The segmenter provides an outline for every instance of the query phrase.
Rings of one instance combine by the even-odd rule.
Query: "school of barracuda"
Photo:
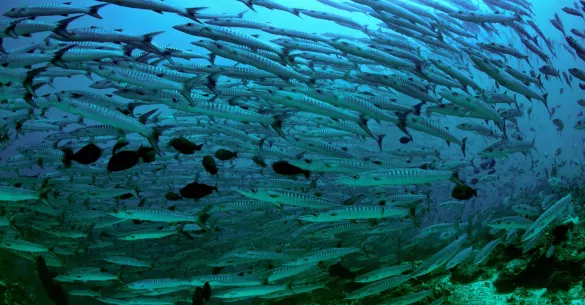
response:
[[[564,121],[554,117],[556,102],[548,100],[547,81],[564,79],[567,85],[585,80],[585,71],[577,68],[585,59],[585,31],[564,28],[562,18],[584,17],[584,0],[562,9],[551,21],[567,40],[554,45],[536,25],[529,0],[438,1],[434,0],[317,0],[330,8],[324,11],[295,8],[292,1],[252,0],[232,1],[244,11],[236,16],[211,11],[204,1],[192,1],[199,7],[179,8],[158,0],[103,0],[92,6],[77,6],[73,3],[16,6],[0,19],[1,145],[3,149],[32,133],[44,132],[42,138],[30,145],[16,147],[16,153],[3,159],[0,198],[2,205],[0,249],[50,268],[39,272],[47,289],[62,287],[68,297],[48,294],[57,304],[67,304],[66,298],[89,297],[107,304],[168,304],[262,300],[267,304],[323,288],[343,291],[339,298],[373,304],[370,299],[425,275],[464,264],[482,264],[499,245],[517,243],[528,252],[552,225],[570,216],[574,199],[571,184],[551,173],[548,190],[520,196],[508,192],[504,205],[511,213],[496,216],[495,209],[475,210],[471,206],[483,186],[503,185],[493,166],[520,152],[532,165],[514,171],[532,170],[535,134],[523,129],[516,120],[540,107],[560,130]],[[102,19],[101,10],[115,6],[177,15],[176,25],[153,33],[130,33],[116,28],[75,27],[76,20]],[[300,22],[316,18],[343,26],[344,32],[317,34],[254,19],[271,9],[297,15]],[[442,303],[446,298],[428,289],[376,304]],[[173,31],[184,32],[195,51],[158,45],[155,39]],[[52,85],[55,79],[85,77],[95,82],[87,88],[63,90]],[[6,41],[41,33],[47,34],[27,48],[9,49]],[[575,68],[559,72],[553,60],[568,52],[575,58]],[[493,240],[480,247],[470,241],[481,227],[490,230]],[[372,20],[369,26],[354,20],[358,13]],[[41,173],[35,177],[19,174],[30,167]],[[57,22],[43,22],[44,16],[65,16]],[[585,129],[585,121],[568,123],[576,129]],[[507,37],[509,45],[492,42]]]

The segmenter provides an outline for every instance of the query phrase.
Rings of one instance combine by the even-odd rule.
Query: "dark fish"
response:
[[[468,200],[472,198],[473,196],[477,197],[477,190],[474,189],[468,186],[464,185],[457,184],[453,189],[451,194],[453,198],[460,200]]]
[[[256,155],[252,157],[252,161],[257,165],[263,168],[267,167],[267,165],[263,157],[259,155]]]
[[[111,172],[116,172],[125,170],[129,169],[133,167],[137,164],[139,160],[139,156],[137,152],[133,151],[122,151],[113,155],[108,162],[107,166],[107,170]]]
[[[211,288],[209,282],[205,282],[203,288],[199,287],[196,288],[194,294],[193,293],[192,304],[195,305],[200,305],[204,304],[204,300],[209,301],[211,294]]]
[[[101,157],[102,153],[102,149],[96,145],[92,143],[90,143],[74,153],[71,148],[64,148],[63,151],[65,154],[63,161],[64,166],[68,169],[71,165],[71,162],[74,161],[78,163],[88,165],[86,164],[91,164],[97,161]]]
[[[474,168],[473,172],[475,173],[473,174],[477,174],[480,173],[480,169],[478,168]]]
[[[168,192],[165,194],[165,198],[170,201],[177,201],[182,199],[183,198],[179,195],[173,192]]]
[[[182,138],[176,138],[171,140],[169,143],[174,149],[183,154],[190,155],[194,154],[195,151],[199,151],[203,148],[201,147],[205,144],[197,145],[186,139],[181,137]]]
[[[585,84],[581,84],[581,82],[579,85],[580,89],[585,90]]]
[[[215,152],[215,157],[220,160],[223,161],[227,161],[238,157],[238,153],[237,152],[233,152],[225,149],[220,149]]]
[[[149,147],[141,147],[136,151],[122,151],[117,153],[112,156],[108,162],[107,169],[111,172],[116,172],[126,170],[131,168],[135,166],[141,158],[146,164],[155,161],[155,152],[153,148]]]
[[[51,273],[48,268],[45,259],[41,256],[37,256],[37,271],[40,280],[49,298],[58,305],[68,305],[67,295],[62,287],[58,284],[53,281],[53,278],[58,274]]]
[[[208,173],[212,175],[216,175],[218,172],[218,170],[215,161],[212,156],[207,155],[203,157],[202,164],[205,169]]]
[[[272,164],[272,169],[277,173],[282,175],[289,176],[303,175],[308,179],[310,176],[310,171],[304,170],[300,168],[290,164],[286,161],[278,161]]]
[[[409,137],[403,136],[405,137],[402,137],[399,139],[400,143],[405,144],[409,143],[409,141],[410,143],[412,139]]]
[[[214,191],[218,191],[217,187],[215,186],[211,186],[204,184],[202,184],[195,182],[192,183],[187,185],[180,190],[180,194],[183,198],[192,199],[200,199],[209,195]]]
[[[558,94],[562,95],[564,91],[564,88],[560,88],[560,93]]]
[[[475,185],[479,182],[479,179],[475,178],[473,178],[470,183],[470,184]]]
[[[495,174],[497,172],[495,171],[497,170],[493,169],[489,171],[488,174],[489,175]]]
[[[330,276],[343,278],[346,279],[352,279],[356,276],[355,275],[352,271],[340,264],[340,262],[337,262],[337,263],[328,267],[328,272]]]

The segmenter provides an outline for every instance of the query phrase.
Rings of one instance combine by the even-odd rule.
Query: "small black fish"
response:
[[[403,144],[407,144],[407,143],[411,142],[412,139],[410,137],[404,136],[405,137],[401,137],[399,140],[399,142]]]
[[[202,184],[195,182],[192,183],[187,185],[180,190],[180,195],[184,198],[193,199],[197,199],[197,200],[209,195],[214,191],[218,191],[217,187],[215,186],[211,186],[204,184]]]
[[[252,157],[252,161],[257,165],[263,168],[267,167],[267,165],[263,157],[259,155],[256,155]]]
[[[90,143],[74,153],[71,148],[64,148],[63,151],[66,154],[62,162],[66,168],[70,167],[72,161],[85,165],[94,163],[101,157],[102,153],[102,149],[96,145],[92,143]]]
[[[165,194],[165,198],[170,201],[177,201],[182,199],[183,198],[179,195],[173,192],[168,192]]]
[[[109,160],[107,166],[107,170],[111,172],[117,172],[129,169],[133,167],[137,164],[139,160],[139,156],[137,152],[133,151],[122,151],[113,155]]]
[[[497,172],[495,171],[497,170],[493,169],[489,171],[488,174],[489,175],[495,174]]]
[[[172,139],[169,143],[174,149],[183,154],[190,155],[194,154],[195,151],[199,151],[203,148],[201,147],[205,144],[197,145],[186,139],[181,137],[182,138],[176,138]]]
[[[473,178],[470,183],[473,185],[476,185],[479,181],[479,179],[475,178]]]
[[[51,273],[48,268],[45,261],[44,257],[39,255],[37,258],[37,272],[39,276],[41,282],[50,300],[54,302],[58,305],[68,305],[67,295],[64,289],[59,284],[54,282],[53,279],[57,274]]]
[[[585,90],[585,84],[581,84],[581,82],[579,85],[580,89]]]
[[[338,262],[337,263],[328,267],[328,272],[330,276],[340,277],[346,279],[352,279],[356,276],[355,275],[351,270],[345,267]]]
[[[461,185],[457,184],[452,191],[452,197],[459,200],[467,200],[473,197],[473,196],[477,197],[477,190],[465,185]]]
[[[209,283],[210,282],[205,282],[203,288],[199,287],[196,288],[192,298],[192,304],[195,305],[203,305],[205,299],[205,301],[209,301],[211,294],[211,287]]]
[[[207,155],[203,157],[202,164],[206,171],[212,176],[217,174],[218,172],[218,170],[215,161],[212,156]]]
[[[303,174],[307,179],[309,179],[311,172],[292,165],[286,161],[278,161],[272,164],[272,168],[276,173],[287,176],[294,176]]]
[[[238,154],[237,152],[233,152],[225,149],[220,149],[215,152],[215,157],[220,160],[222,161],[226,161],[230,160],[234,158],[238,158]]]
[[[476,174],[480,173],[480,169],[478,168],[474,168],[473,170],[474,174]]]

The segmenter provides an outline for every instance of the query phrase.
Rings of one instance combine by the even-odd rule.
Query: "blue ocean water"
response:
[[[553,118],[562,120],[565,129],[559,131],[542,103],[537,101],[530,102],[524,97],[496,85],[493,79],[473,68],[469,60],[464,60],[465,64],[474,80],[484,89],[510,93],[516,97],[524,114],[518,118],[517,128],[508,129],[508,133],[518,132],[526,142],[534,140],[534,149],[525,154],[519,153],[496,159],[495,172],[497,179],[489,183],[472,186],[477,189],[477,197],[465,202],[465,206],[461,213],[436,208],[439,203],[452,200],[453,182],[422,186],[423,190],[417,187],[413,190],[422,194],[430,192],[432,200],[424,205],[429,212],[421,216],[421,228],[439,223],[477,220],[473,231],[483,234],[488,230],[478,228],[491,219],[484,218],[492,209],[499,212],[489,215],[511,216],[507,211],[512,203],[526,203],[540,207],[541,198],[531,198],[539,193],[546,194],[553,193],[563,196],[569,191],[552,190],[548,180],[554,168],[558,168],[557,176],[571,185],[571,189],[580,189],[585,161],[585,137],[582,131],[572,127],[579,120],[583,120],[583,106],[577,105],[577,100],[585,98],[578,81],[572,81],[572,89],[562,80],[551,77],[547,80],[542,75],[542,81],[548,96],[549,107],[555,111]],[[190,259],[211,262],[227,252],[245,248],[263,249],[276,251],[290,250],[291,256],[300,255],[299,250],[348,247],[360,248],[353,235],[347,238],[348,246],[342,238],[337,245],[329,240],[310,239],[306,243],[298,240],[289,248],[281,243],[297,238],[299,227],[286,228],[278,238],[262,237],[261,225],[283,216],[311,214],[311,209],[300,209],[285,213],[286,209],[273,211],[267,219],[261,219],[256,223],[246,223],[246,213],[227,213],[218,220],[232,244],[221,244],[214,249],[213,238],[203,237],[208,246],[195,242],[187,245],[179,239],[167,240],[161,243],[136,241],[132,246],[116,244],[103,252],[109,255],[139,255],[150,260],[163,261],[176,253],[169,250],[202,248],[203,252],[193,254]],[[372,140],[365,141],[357,137],[349,137],[335,143],[340,147],[360,148],[358,158],[381,159],[388,158],[387,152],[397,149],[424,147],[439,152],[442,159],[433,161],[435,165],[445,161],[470,161],[458,174],[465,182],[487,175],[487,171],[473,172],[483,161],[477,154],[496,140],[459,130],[454,126],[463,122],[482,123],[482,120],[444,116],[431,116],[442,126],[446,127],[458,139],[468,137],[466,156],[462,154],[459,146],[452,144],[448,146],[444,140],[419,132],[413,132],[413,141],[405,146],[397,140],[405,135],[393,124],[378,124],[372,120],[369,124],[375,134],[386,134],[383,147],[385,152],[380,152]],[[83,17],[71,24],[72,29],[92,26],[119,29],[132,33],[141,34],[164,31],[153,40],[158,45],[194,51],[204,54],[209,52],[190,43],[199,38],[171,29],[176,25],[186,23],[190,20],[171,13],[160,14],[156,12],[109,5],[100,10],[101,19]],[[217,204],[229,200],[244,200],[231,188],[257,180],[281,177],[266,169],[267,176],[259,176],[259,169],[247,158],[241,158],[231,163],[215,161],[220,165],[220,178],[211,177],[202,169],[199,158],[181,158],[186,163],[177,163],[166,150],[168,159],[158,159],[156,165],[168,163],[180,174],[200,177],[210,185],[218,184],[219,193],[198,202],[182,201],[177,210],[183,212],[192,212],[192,208],[199,208],[206,204]],[[230,0],[196,1],[164,1],[177,7],[207,7],[202,13],[234,15],[246,11],[243,18],[267,22],[275,26],[322,35],[328,33],[353,36],[356,40],[369,38],[365,33],[325,20],[320,20],[303,15],[299,17],[284,11],[271,10],[258,6],[255,12],[250,10],[241,2]],[[561,16],[565,29],[585,29],[585,22],[582,18],[562,13],[561,7],[573,7],[573,1],[530,1],[535,15],[531,18],[555,46],[555,52],[550,65],[561,71],[584,66],[582,60],[573,58],[562,46],[565,42],[563,35],[548,21],[557,13]],[[272,304],[307,304],[311,302],[345,302],[342,296],[362,286],[337,279],[324,271],[325,279],[318,283],[328,283],[329,290],[316,290],[309,294],[278,300],[262,300],[256,299],[241,301],[242,304]],[[521,71],[538,70],[544,63],[522,45],[514,32],[502,26],[496,26],[497,34],[481,32],[478,36],[480,41],[504,44],[529,55],[531,67],[525,61],[505,56],[506,63]],[[142,279],[157,278],[179,278],[212,273],[211,267],[190,269],[181,265],[179,260],[170,260],[158,270],[141,272],[122,270],[122,282],[128,283]],[[290,7],[336,13],[368,26],[370,31],[377,31],[380,21],[363,13],[341,11],[314,0],[282,1],[281,4]],[[320,188],[306,193],[321,195],[339,203],[365,190],[335,183],[335,175],[325,175],[318,182]],[[110,93],[114,90],[95,90],[87,87],[95,82],[81,75],[71,78],[55,78],[54,87],[44,86],[37,90],[37,95],[49,94],[64,90],[82,90],[91,92]],[[12,140],[10,145],[0,152],[2,161],[19,155],[17,148],[27,146],[52,146],[44,138],[51,133],[41,132],[28,132]],[[166,193],[156,188],[166,184],[151,178],[160,174],[149,168],[138,174],[128,174],[128,178],[145,179],[153,184],[141,186],[141,193],[146,194],[145,198],[161,198]],[[115,274],[119,269],[96,261],[100,255],[98,251],[90,251],[68,259],[71,263],[68,269],[80,267],[103,267]],[[399,248],[396,243],[398,258],[392,264],[407,263],[410,256],[419,263],[435,253],[448,243],[444,242],[440,247],[418,248],[416,253],[408,253],[413,250]],[[341,260],[342,264],[358,274],[391,264],[374,258],[363,262],[359,259]],[[20,37],[16,39],[4,38],[4,47],[8,52],[44,40],[49,34],[37,33],[30,38]],[[18,170],[18,175],[46,177],[59,176],[60,171],[55,169],[59,162],[41,169],[31,160],[31,167]],[[36,287],[34,294],[40,299],[44,299],[42,290],[34,277],[34,261],[17,264],[24,269],[21,284]],[[260,277],[280,264],[268,264],[269,266],[228,269],[227,274],[247,273]],[[144,113],[155,108],[162,117],[173,115],[175,110],[165,105],[157,104],[138,107],[137,113]],[[2,1],[0,5],[1,12],[27,4],[52,4],[56,1]],[[111,229],[99,238],[103,241],[113,240],[112,236],[128,232],[136,228],[128,224]],[[383,236],[372,244],[390,245],[385,239],[406,239],[415,235],[391,233]],[[256,30],[238,28],[239,33],[258,34],[260,39],[268,41],[278,36]],[[478,233],[468,243],[480,250],[492,237],[482,236]],[[119,200],[102,200],[97,209],[107,211],[114,205],[119,208]],[[72,200],[73,210],[92,209],[92,202]],[[399,93],[399,103],[412,106],[419,102],[415,99]],[[44,216],[33,208],[22,213],[31,221]],[[34,240],[49,246],[62,243],[61,239],[54,240],[36,236]],[[77,283],[66,288],[93,288],[101,291],[100,284]],[[52,107],[46,116],[50,118],[59,118],[69,114]],[[72,297],[69,304],[97,302],[94,298]],[[192,289],[175,297],[172,302],[185,302],[192,294]],[[10,184],[9,177],[16,177],[14,172],[4,171],[2,175],[3,185]],[[354,86],[349,82],[337,80],[333,83],[323,84],[348,88]],[[215,65],[235,65],[234,61],[219,57]],[[354,304],[379,304],[380,300],[365,298]],[[102,297],[123,291],[107,286]],[[73,4],[81,6],[94,6],[97,2],[79,0]],[[432,298],[428,298],[417,304],[429,304],[440,295],[436,292]],[[380,72],[373,67],[363,65],[361,72]],[[158,201],[150,207],[164,209],[173,203],[160,204]],[[193,181],[182,181],[173,186],[175,191]],[[69,132],[82,126],[72,124],[64,128],[63,132]],[[131,186],[121,179],[108,186]],[[39,17],[44,21],[57,21],[65,17]],[[424,58],[436,56],[423,47],[422,54]],[[76,184],[77,172],[67,174],[72,177],[71,184]],[[134,208],[139,200],[131,201],[125,208]],[[308,158],[329,158],[309,153]],[[256,127],[252,132],[262,138],[262,133]],[[393,254],[393,250],[383,249],[380,253]],[[57,268],[59,274],[66,273],[67,268]],[[209,64],[206,60],[198,59],[194,63]],[[72,221],[70,228],[79,229],[78,224]],[[383,84],[375,93],[386,92]],[[493,130],[498,130],[491,121],[487,125]],[[235,126],[244,130],[250,127],[241,124]],[[273,157],[267,158],[271,163],[280,159]],[[69,209],[59,205],[59,209],[65,213]],[[252,83],[240,87],[249,88],[256,86]],[[59,219],[59,215],[51,215],[48,219]],[[576,201],[583,202],[580,196],[574,195]],[[9,260],[21,259],[11,254]],[[483,304],[476,300],[466,304]],[[215,232],[217,239],[224,236],[220,233]],[[545,44],[541,42],[540,49],[546,50]],[[361,85],[360,90],[368,90],[367,86]],[[221,75],[219,81],[230,79]],[[161,175],[173,175],[170,170]],[[541,248],[549,249],[545,241]],[[275,133],[265,132],[276,139]],[[60,228],[60,224],[55,226],[46,230]],[[563,245],[568,249],[577,245]],[[228,136],[217,135],[217,140]],[[577,37],[578,42],[585,43],[583,39]],[[381,70],[385,73],[392,73],[392,70]],[[332,294],[331,298],[319,296]],[[429,105],[423,106],[423,114]],[[306,181],[301,177],[295,181]],[[527,115],[529,107],[533,112]],[[497,107],[505,110],[510,107]],[[288,146],[291,152],[296,150]],[[324,268],[321,263],[317,268]],[[394,291],[393,296],[400,295]],[[5,16],[1,20],[9,20]],[[169,252],[164,251],[168,246]]]

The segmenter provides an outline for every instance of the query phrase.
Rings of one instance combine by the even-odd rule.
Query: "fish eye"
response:
[[[356,180],[359,178],[359,175],[355,174],[357,175],[353,175],[352,177],[355,181]]]
[[[192,26],[195,24],[193,23],[187,23],[186,26]]]
[[[257,191],[257,189],[251,189],[252,194],[253,193],[256,193]]]
[[[316,212],[312,215],[317,216],[320,214],[317,212]]]

